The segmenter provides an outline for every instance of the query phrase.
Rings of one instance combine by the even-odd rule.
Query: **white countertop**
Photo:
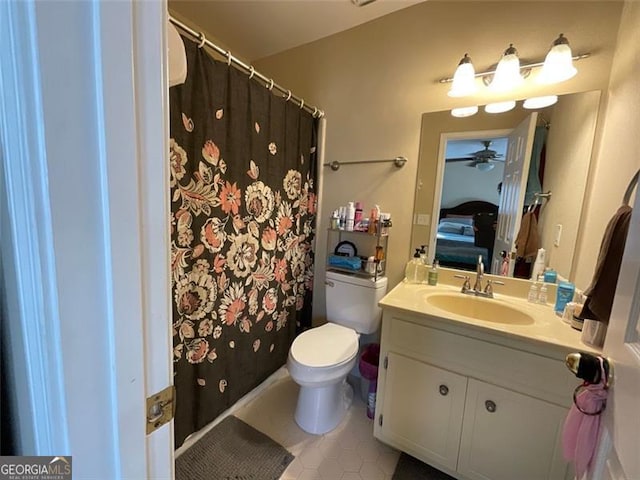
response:
[[[533,324],[511,324],[506,321],[497,322],[485,321],[459,315],[435,307],[426,302],[426,297],[435,293],[459,294],[461,298],[468,296],[459,292],[461,287],[442,284],[434,286],[401,282],[378,303],[383,308],[392,308],[437,319],[458,327],[468,327],[474,330],[512,339],[531,342],[576,351],[600,353],[600,349],[587,345],[581,341],[581,332],[574,329],[555,314],[552,305],[544,305],[528,303],[526,299],[494,293],[495,298],[485,300],[491,302],[497,302],[526,313],[534,319]]]

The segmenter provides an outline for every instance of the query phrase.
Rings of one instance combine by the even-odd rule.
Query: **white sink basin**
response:
[[[535,323],[533,317],[516,308],[506,305],[498,300],[472,296],[459,293],[438,293],[425,295],[426,302],[433,307],[453,314],[487,322],[507,324],[528,325]]]

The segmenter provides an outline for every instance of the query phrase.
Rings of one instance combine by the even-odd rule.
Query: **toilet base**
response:
[[[335,384],[319,387],[307,387],[301,385],[295,415],[295,422],[306,432],[319,435],[329,432],[339,425],[353,401],[353,390],[345,378]]]

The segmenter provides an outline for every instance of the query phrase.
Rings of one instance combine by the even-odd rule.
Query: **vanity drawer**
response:
[[[388,350],[408,355],[440,367],[538,397],[566,407],[571,404],[572,392],[577,380],[567,369],[562,361],[511,348],[490,342],[413,323],[395,315],[388,315],[383,319],[384,342]]]

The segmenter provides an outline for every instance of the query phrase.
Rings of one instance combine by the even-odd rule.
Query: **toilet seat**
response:
[[[304,332],[295,339],[290,349],[290,356],[303,367],[318,368],[336,366],[351,360],[356,356],[359,348],[358,335],[354,330],[336,324],[329,323]]]

